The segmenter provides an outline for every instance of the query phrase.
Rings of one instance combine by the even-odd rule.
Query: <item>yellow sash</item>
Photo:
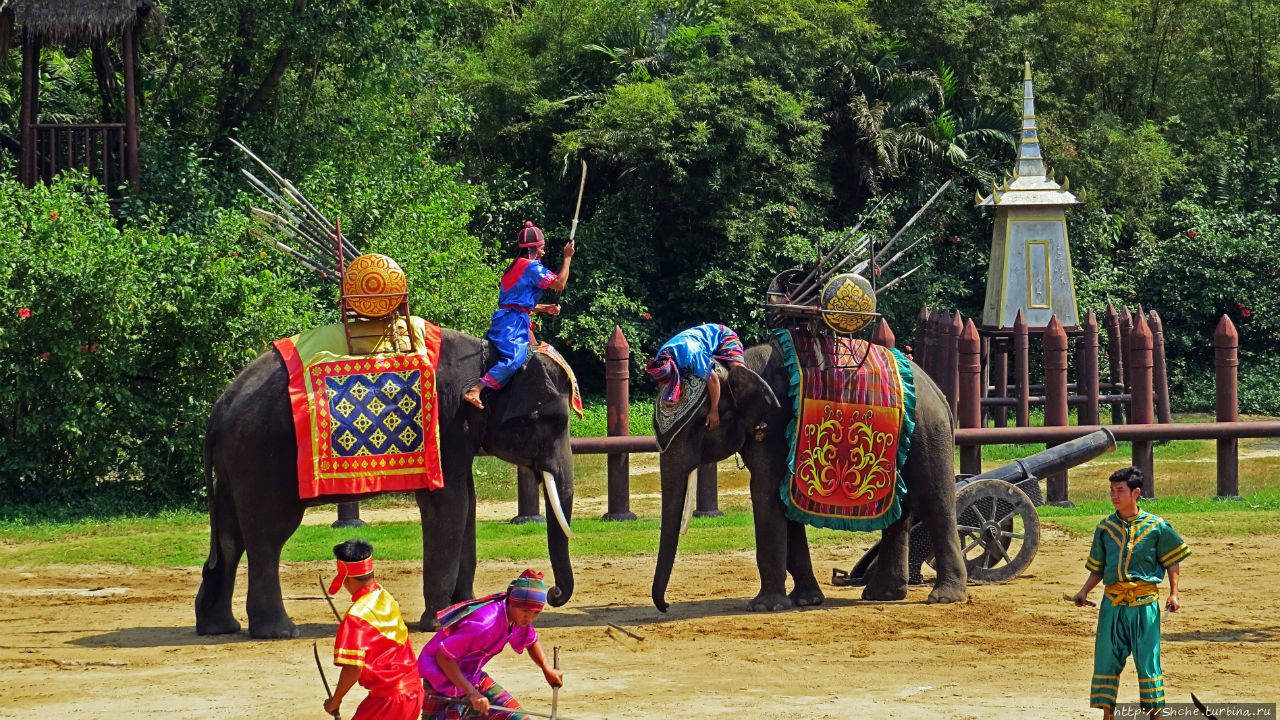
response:
[[[1114,606],[1125,605],[1138,606],[1158,601],[1158,586],[1153,583],[1142,581],[1124,581],[1105,586],[1105,594],[1111,601]]]

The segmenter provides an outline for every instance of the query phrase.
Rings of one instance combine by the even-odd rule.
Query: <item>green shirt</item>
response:
[[[1163,580],[1167,568],[1179,563],[1192,553],[1174,529],[1160,517],[1140,509],[1136,518],[1126,521],[1114,513],[1100,522],[1096,528],[1086,567],[1089,572],[1102,574],[1104,586],[1126,581],[1143,581],[1157,584]]]

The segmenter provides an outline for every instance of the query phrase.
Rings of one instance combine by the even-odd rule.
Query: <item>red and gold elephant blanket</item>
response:
[[[788,470],[780,491],[789,518],[812,526],[851,530],[880,530],[901,517],[901,503],[907,489],[901,475],[915,423],[915,399],[913,377],[908,359],[898,351],[870,344],[862,340],[797,330],[775,330],[773,336],[781,349],[790,377],[791,420],[786,428],[789,445]]]
[[[440,328],[417,317],[411,318],[418,353],[388,353],[352,356],[348,352],[344,328],[339,324],[325,326],[274,342],[289,372],[289,392],[297,438],[299,494],[302,499],[324,495],[442,488],[443,484],[438,435],[438,403],[435,378],[441,342]]]

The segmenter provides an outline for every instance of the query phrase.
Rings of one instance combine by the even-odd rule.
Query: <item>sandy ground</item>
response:
[[[914,588],[904,603],[862,603],[858,589],[826,586],[827,602],[819,608],[770,614],[747,613],[743,607],[759,586],[752,553],[679,557],[667,598],[674,604],[669,615],[658,614],[648,599],[653,560],[647,557],[577,559],[577,591],[568,606],[546,611],[538,623],[545,646],[560,645],[567,684],[560,694],[560,713],[576,720],[668,717],[751,718],[988,718],[992,717],[1091,718],[1099,714],[1086,708],[1095,611],[1075,608],[1059,598],[1083,582],[1086,541],[1049,530],[1027,575],[1004,585],[971,587],[967,604],[926,606],[927,587]],[[0,718],[325,718],[311,644],[318,640],[324,657],[337,624],[315,588],[316,563],[283,567],[286,606],[303,633],[297,640],[257,641],[241,635],[202,638],[194,633],[193,600],[199,581],[199,568],[154,569],[102,566],[60,566],[0,571]],[[1183,611],[1164,618],[1165,679],[1171,701],[1186,701],[1192,691],[1207,701],[1277,702],[1280,696],[1280,609],[1266,579],[1280,550],[1280,535],[1227,539],[1189,539],[1196,553],[1184,568]],[[551,694],[527,658],[508,652],[491,662],[491,671],[530,709],[550,712]],[[420,615],[419,570],[412,562],[385,562],[378,570],[409,618]],[[834,566],[847,570],[872,540],[869,535],[851,535],[848,543],[815,551],[815,570],[824,578]],[[500,590],[522,567],[514,563],[487,562],[478,574],[477,591]],[[636,652],[604,634],[611,622],[645,637]],[[1121,702],[1138,698],[1131,664],[1122,677]],[[234,607],[244,623],[244,565]],[[347,718],[364,694],[358,687],[343,708]],[[414,632],[416,648],[428,637]]]

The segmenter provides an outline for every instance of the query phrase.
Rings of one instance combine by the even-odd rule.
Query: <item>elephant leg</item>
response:
[[[475,598],[473,586],[477,563],[476,518],[476,499],[473,476],[468,468],[468,492],[466,524],[462,536],[462,547],[459,556],[459,564],[457,572],[457,580],[454,587],[451,599],[451,604]]]
[[[787,524],[788,540],[787,545],[787,569],[794,583],[794,588],[789,596],[793,604],[798,607],[814,606],[822,604],[825,597],[813,572],[812,561],[807,542],[807,531],[803,524],[788,519]]]
[[[238,564],[244,552],[243,535],[228,490],[219,486],[214,492],[211,522],[212,529],[209,556],[202,569],[202,581],[195,600],[196,624],[197,633],[201,635],[225,634],[239,632],[241,628],[232,611],[232,597]]]
[[[909,512],[904,512],[902,516],[883,531],[878,554],[872,567],[862,594],[862,599],[883,601],[900,600],[906,597],[908,584],[908,549],[909,529],[912,519]]]
[[[956,527],[955,493],[953,484],[948,487],[946,496],[933,498],[922,498],[922,502],[929,502],[930,512],[919,511],[919,516],[929,532],[933,548],[936,576],[933,588],[928,598],[929,603],[948,603],[964,601],[967,596],[967,575]]]
[[[474,575],[474,531],[468,538],[467,527],[474,527],[474,507],[468,509],[467,502],[474,492],[469,471],[464,472],[456,469],[453,473],[446,471],[444,487],[436,490],[417,490],[416,496],[421,518],[423,557],[423,588],[424,610],[419,623],[421,631],[431,631],[438,628],[437,613],[452,604],[460,591],[468,591]],[[464,579],[460,573],[465,563],[470,567],[469,576]],[[469,557],[464,564],[463,556],[470,552]]]
[[[304,506],[296,501],[292,508],[285,503],[274,509],[275,516],[271,522],[264,521],[256,525],[261,531],[246,544],[248,559],[248,582],[246,606],[250,635],[255,638],[297,638],[300,632],[285,611],[279,577],[279,563],[283,545],[301,524]]]
[[[760,592],[748,603],[748,611],[775,611],[793,607],[793,599],[786,594],[785,584],[789,561],[790,522],[786,518],[782,502],[778,495],[777,476],[758,473],[753,470],[751,476],[752,497],[756,550],[756,560],[761,582]],[[807,544],[798,551],[804,552],[808,564]]]

